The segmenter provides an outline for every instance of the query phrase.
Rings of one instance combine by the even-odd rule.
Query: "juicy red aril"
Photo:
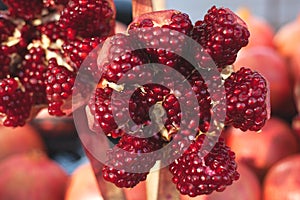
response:
[[[195,24],[192,36],[207,52],[212,58],[219,68],[223,68],[227,65],[233,64],[236,58],[237,54],[240,49],[248,44],[248,39],[250,35],[245,23],[236,15],[228,9],[222,8],[216,8],[214,5],[207,13],[204,18],[204,20],[198,21]]]
[[[181,52],[184,47],[184,39],[183,34],[190,35],[192,28],[192,24],[187,14],[183,13],[173,10],[168,10],[166,11],[160,11],[155,14],[157,15],[146,15],[138,18],[142,18],[141,21],[137,20],[133,21],[129,26],[129,30],[136,30],[140,33],[136,35],[137,41],[143,44],[144,42],[147,47],[150,44],[158,48],[149,48],[145,50],[149,55],[152,62],[156,62],[172,67],[176,66],[178,62],[179,56],[174,52]],[[156,20],[159,19],[159,21]]]
[[[8,79],[4,79],[0,80],[0,109],[1,117],[0,119],[3,125],[13,127],[20,126],[24,125],[28,117],[29,117],[32,105],[32,99],[29,93],[24,92],[17,86],[19,86],[18,81],[12,78],[6,78]]]
[[[1,43],[6,40],[7,40],[9,36],[12,36],[15,30],[16,26],[15,24],[8,19],[2,16],[0,16],[0,41]]]
[[[6,45],[1,45],[0,52],[0,78],[6,78],[10,77],[12,73],[15,69],[16,68],[15,66],[11,66],[11,63],[13,63],[13,59],[12,61],[13,56],[10,56],[15,53],[16,53],[16,50],[14,46],[12,47],[10,47]]]
[[[241,68],[240,70],[234,73],[228,78],[225,81],[225,86],[227,102],[227,107],[226,124],[232,124],[234,127],[239,128],[244,131],[248,130],[257,131],[261,129],[264,125],[268,117],[267,104],[266,104],[268,92],[266,80],[258,72],[254,72],[249,69],[245,68]]]
[[[90,37],[105,36],[109,35],[113,32],[112,28],[114,21],[112,20],[114,15],[112,8],[108,1],[102,0],[88,0],[84,1],[78,0],[73,0],[68,3],[64,8],[61,14],[59,21],[60,26],[62,29],[66,29],[70,28],[76,31],[79,36],[86,37]]]
[[[52,41],[50,42],[54,42],[59,39],[66,41],[71,39],[72,41],[75,37],[75,31],[69,28],[70,29],[62,29],[59,25],[58,21],[51,21],[46,23],[39,25],[38,27],[38,31],[39,29],[40,33],[45,35]]]
[[[58,64],[54,58],[49,61],[49,65],[47,70],[45,74],[46,79],[45,80],[46,90],[47,100],[52,104],[51,108],[49,105],[49,112],[53,115],[55,115],[60,116],[64,114],[61,107],[60,107],[67,99],[71,97],[74,83],[75,79],[75,72],[69,71],[66,67],[59,65]]]
[[[159,155],[154,152],[162,147],[162,141],[161,141],[154,137],[146,138],[139,138],[129,135],[124,135],[120,140],[116,146],[107,152],[107,157],[108,159],[105,164],[107,164],[103,167],[102,171],[104,179],[113,183],[119,187],[126,187],[128,188],[133,187],[140,182],[145,180],[150,170],[154,165]],[[142,154],[153,152],[152,156],[146,156]]]
[[[237,180],[239,178],[239,174],[236,170],[237,166],[235,162],[235,156],[233,152],[226,146],[223,139],[220,139],[214,146],[211,151],[206,154],[202,146],[206,135],[200,135],[189,147],[183,154],[180,158],[176,159],[171,165],[170,163],[169,169],[173,176],[172,180],[176,185],[181,194],[188,195],[192,197],[199,195],[212,193],[214,191],[223,191],[227,185],[231,185],[233,181]]]
[[[13,0],[3,0],[3,3],[7,5],[9,13],[9,15],[13,16],[27,20],[31,20],[35,18],[39,15],[41,14],[43,6],[43,1],[41,0],[25,0],[21,1]]]
[[[69,1],[70,0],[43,0],[44,6],[47,7],[53,7],[61,5],[66,6]]]
[[[44,74],[46,70],[46,66],[45,53],[44,49],[40,47],[33,47],[29,50],[28,54],[25,55],[21,66],[16,73],[19,78],[25,89],[29,94],[33,96],[34,105],[35,104],[46,104],[47,102],[45,91],[45,82],[44,84],[45,79]]]
[[[93,38],[76,39],[69,41],[65,42],[62,47],[63,50],[65,55],[69,57],[72,63],[79,69],[82,63],[87,56],[91,57],[92,56],[88,54],[94,49],[103,42],[104,42],[106,38],[104,37],[91,37]],[[97,70],[96,66],[95,65],[96,60],[91,60],[94,62],[90,64],[91,69],[88,70],[92,72],[93,72]],[[86,69],[89,66],[85,66]]]

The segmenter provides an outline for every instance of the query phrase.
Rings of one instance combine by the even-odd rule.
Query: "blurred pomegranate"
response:
[[[242,200],[240,199],[247,200],[260,200],[261,198],[261,192],[262,194],[260,183],[255,173],[248,167],[244,164],[240,163],[238,165],[238,170],[240,174],[241,175],[239,180],[235,182],[230,186],[226,188],[223,192],[216,192],[209,195],[206,195],[200,196],[196,198],[192,198],[185,196],[181,196],[181,200]]]
[[[235,71],[239,69],[246,66],[250,67],[252,70],[257,71],[261,74],[268,80],[270,87],[271,108],[274,113],[287,116],[293,115],[294,111],[294,105],[292,99],[292,89],[289,74],[288,66],[284,58],[279,54],[273,48],[264,46],[257,46],[250,48],[240,50],[237,60],[234,64]]]
[[[284,121],[278,118],[273,117],[268,120],[266,124],[262,129],[260,133],[252,132],[251,131],[243,132],[237,129],[229,129],[228,136],[228,144],[236,154],[237,160],[241,162],[245,163],[256,171],[258,175],[262,177],[265,173],[274,163],[283,158],[291,154],[296,153],[299,149],[296,137],[293,134],[291,127]]]
[[[264,189],[263,190],[263,196],[264,200],[296,200],[300,199],[300,154],[290,156],[280,161],[273,166],[267,174],[263,185]]]
[[[294,117],[292,123],[292,127],[294,131],[298,138],[298,139],[300,143],[300,116],[298,113],[298,115]]]
[[[71,176],[69,184],[67,188],[66,193],[65,200],[87,200],[85,199],[94,200],[103,200],[103,198],[99,190],[94,173],[90,164],[88,163],[80,166],[75,170]]]
[[[251,11],[247,8],[240,8],[237,12],[238,15],[245,21],[250,32],[249,42],[247,46],[244,48],[249,48],[255,46],[265,46],[274,47],[273,42],[273,38],[275,34],[275,32],[272,26],[263,18],[259,16],[257,16],[251,13]]]
[[[77,132],[76,133],[76,128],[72,117],[59,117],[53,116],[49,114],[47,109],[42,109],[39,113],[36,117],[36,118],[31,121],[31,123],[39,132],[44,138],[50,138],[69,137],[75,137]]]
[[[28,124],[24,125],[26,126],[15,128],[0,126],[0,160],[1,160],[10,156],[14,154],[28,152],[34,150],[36,150],[45,151],[46,149],[44,142],[39,134],[36,130],[35,128]]]
[[[300,30],[300,16],[299,14],[298,18],[293,21],[290,22],[281,27],[276,33],[273,41],[279,53],[288,58],[290,58],[293,53],[295,52],[296,48],[298,48],[300,44],[300,36],[299,38]]]
[[[300,84],[300,56],[299,58],[300,52],[300,43],[299,43],[297,48],[295,50],[291,56],[290,63],[291,69],[291,73],[293,77],[294,84]],[[299,25],[300,27],[300,22]]]
[[[12,156],[0,163],[0,199],[11,200],[19,200],[23,199],[38,200],[63,200],[68,180],[68,177],[64,170],[56,163],[48,158],[44,153],[35,151],[30,153],[16,155]]]

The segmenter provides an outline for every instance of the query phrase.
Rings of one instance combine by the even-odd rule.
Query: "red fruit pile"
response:
[[[23,125],[36,113],[43,107],[48,107],[50,114],[58,116],[69,114],[70,106],[67,105],[71,98],[75,76],[81,63],[93,47],[100,43],[108,36],[114,34],[115,12],[113,2],[104,0],[86,0],[88,1],[74,0],[70,1],[64,0],[36,0],[32,1],[28,0],[23,1],[9,0],[3,0],[8,9],[0,13],[0,92],[0,124],[14,127]]]
[[[193,196],[210,193],[214,191],[223,191],[226,187],[239,178],[235,161],[235,155],[225,144],[222,139],[218,140],[214,127],[219,125],[211,122],[213,115],[213,109],[219,109],[214,96],[224,96],[226,113],[225,125],[231,125],[242,130],[260,130],[268,118],[268,87],[264,78],[258,73],[246,68],[241,69],[226,78],[223,75],[219,83],[224,82],[224,91],[209,91],[210,84],[215,81],[207,82],[201,73],[214,68],[218,73],[229,68],[228,66],[235,61],[238,51],[248,44],[249,32],[244,22],[230,10],[213,6],[205,16],[204,20],[198,21],[193,25],[187,14],[174,10],[169,10],[147,13],[136,18],[129,26],[127,34],[118,34],[106,40],[102,50],[104,60],[98,60],[98,71],[102,74],[97,80],[97,87],[89,102],[86,110],[90,119],[90,128],[97,132],[115,140],[117,144],[107,152],[107,161],[102,169],[102,173],[105,179],[120,187],[133,187],[141,181],[145,180],[150,170],[158,160],[166,160],[173,177],[173,181],[181,193]],[[191,60],[203,65],[200,71],[178,53],[191,56]],[[203,47],[198,50],[188,46],[185,35]],[[168,146],[171,143],[169,155],[156,154],[156,151]],[[177,71],[183,79],[172,78],[166,74],[170,74],[168,68]],[[195,112],[199,120],[187,120],[185,116],[192,116]],[[210,145],[210,152],[203,150],[204,145]],[[181,101],[191,110],[182,109]],[[181,82],[189,83],[190,88],[185,88]],[[191,102],[193,96],[196,100],[196,106]],[[161,64],[167,66],[161,68],[154,64]],[[154,153],[150,157],[144,155],[150,152]],[[206,137],[208,141],[215,139],[215,143],[206,142]],[[122,97],[129,96],[128,100]],[[171,74],[176,77],[176,73]]]

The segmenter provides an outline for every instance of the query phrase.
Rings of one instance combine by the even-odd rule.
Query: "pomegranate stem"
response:
[[[153,7],[152,0],[132,0],[132,16],[134,20],[137,16],[138,16],[145,13],[151,12],[153,11]]]

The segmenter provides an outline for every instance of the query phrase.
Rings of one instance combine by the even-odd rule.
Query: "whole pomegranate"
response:
[[[291,56],[299,46],[300,44],[300,38],[298,37],[300,33],[300,25],[299,27],[300,21],[300,14],[296,19],[287,23],[281,27],[280,28],[276,33],[273,41],[276,48],[280,54],[287,58],[290,58]]]
[[[64,198],[66,188],[69,178],[65,171],[56,163],[48,158],[43,152],[34,151],[33,152],[15,155],[8,158],[0,163],[0,199],[20,200],[20,199],[43,200],[63,200]]]
[[[265,19],[261,16],[257,16],[251,12],[251,10],[245,7],[238,9],[236,13],[246,22],[248,28],[250,33],[249,42],[245,49],[248,48],[255,46],[263,46],[274,47],[273,40],[274,34],[275,36],[275,31],[271,24]]]
[[[8,157],[9,156],[16,154],[28,152],[34,150],[42,151],[46,151],[46,148],[43,140],[36,129],[32,126],[28,124],[22,127],[12,128],[8,127],[0,126],[0,160],[2,160]]]
[[[270,88],[270,93],[271,109],[274,114],[283,115],[287,115],[291,116],[295,113],[294,106],[292,99],[292,83],[290,77],[289,70],[289,66],[284,58],[273,48],[265,46],[254,46],[250,48],[242,49],[239,53],[237,59],[234,65],[235,70],[237,70],[244,66],[249,66],[252,70],[257,71],[265,77],[269,84]]]
[[[275,163],[281,159],[289,155],[296,153],[299,149],[298,142],[290,126],[283,120],[278,118],[272,117],[266,124],[259,133],[253,133],[247,132],[245,133],[239,130],[235,129],[229,129],[228,138],[227,144],[231,147],[234,152],[236,152],[236,156],[237,160],[246,164],[256,171],[261,178],[269,168]]]
[[[297,154],[292,156],[287,157],[281,160],[274,165],[272,167],[268,172],[265,178],[263,185],[263,200],[295,200],[300,198],[300,173],[299,175],[300,167],[300,155]]]

